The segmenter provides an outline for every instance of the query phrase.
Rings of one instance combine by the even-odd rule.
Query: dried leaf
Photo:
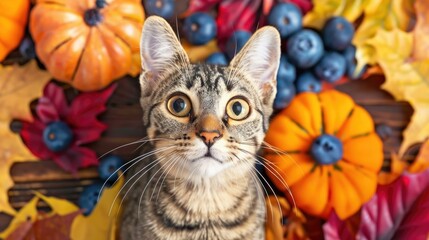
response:
[[[32,100],[42,95],[43,86],[48,82],[51,77],[46,71],[39,70],[35,61],[32,61],[25,65],[21,66],[17,65],[9,66],[0,66],[0,157],[0,211],[12,215],[16,213],[14,209],[9,205],[7,193],[8,189],[13,186],[13,182],[9,175],[9,170],[14,162],[23,161],[28,161],[36,159],[22,142],[19,135],[12,133],[9,127],[11,120],[16,118],[31,121],[32,119],[29,104]]]
[[[375,36],[380,29],[388,30],[399,29],[404,31],[409,29],[411,25],[411,21],[413,13],[408,11],[408,5],[415,0],[364,0],[364,17],[355,34],[353,42],[357,49],[356,57],[357,55],[358,64],[355,71],[359,72],[366,64],[374,64],[376,60],[373,56],[375,51],[373,46],[366,44],[368,40]]]
[[[401,156],[409,146],[415,143],[424,141],[429,135],[429,66],[429,58],[424,60],[411,60],[413,37],[412,33],[407,33],[397,29],[391,31],[387,31],[380,29],[375,37],[374,37],[367,42],[372,48],[376,50],[374,57],[383,70],[386,77],[386,81],[381,87],[388,91],[398,100],[404,100],[409,102],[414,109],[414,113],[408,126],[403,133],[404,138],[399,152]]]
[[[0,238],[6,238],[18,229],[23,224],[28,224],[28,222],[34,223],[36,220],[40,220],[41,218],[50,217],[57,215],[63,216],[77,211],[80,209],[70,202],[66,200],[59,199],[54,197],[47,197],[36,192],[36,196],[23,207],[19,211],[9,225],[7,229],[0,233]],[[37,204],[41,199],[49,205],[52,210],[49,214],[39,214],[37,208]]]
[[[99,201],[90,215],[86,217],[82,215],[77,216],[72,225],[71,238],[76,240],[87,239],[109,239],[114,240],[116,235],[116,231],[118,222],[118,216],[120,216],[119,210],[121,199],[119,198],[114,201],[124,183],[124,179],[120,178],[118,182],[111,188],[107,188],[103,190],[102,194]]]
[[[306,221],[306,219],[302,212],[296,208],[292,209],[286,199],[281,197],[270,196],[266,198],[266,207],[267,211],[265,228],[266,230],[266,240],[276,240],[283,239],[287,240],[300,239],[307,239],[308,237],[304,229],[303,225]],[[284,226],[282,217],[287,219],[287,222]]]
[[[415,0],[415,8],[417,20],[416,25],[413,32],[414,34],[414,41],[413,58],[418,60],[427,59],[429,52],[429,14],[428,16],[429,8],[429,2],[426,0]]]
[[[304,26],[320,29],[322,28],[326,20],[333,16],[342,16],[351,22],[354,22],[363,12],[365,5],[369,0],[321,0],[319,1],[314,1],[314,5],[312,10],[305,15],[303,23],[304,23]]]
[[[414,162],[411,164],[407,170],[412,173],[417,173],[422,172],[428,168],[429,168],[429,139],[425,141],[420,148],[419,153],[416,158]]]

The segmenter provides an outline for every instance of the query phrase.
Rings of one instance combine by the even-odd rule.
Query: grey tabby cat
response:
[[[144,113],[143,120],[151,147],[134,166],[128,180],[134,183],[128,190],[125,200],[121,230],[121,239],[126,240],[140,239],[148,240],[237,239],[264,239],[265,206],[263,193],[253,166],[256,160],[256,153],[260,147],[267,130],[273,102],[276,92],[276,77],[280,56],[280,38],[277,30],[271,27],[265,27],[257,31],[228,67],[202,64],[191,64],[185,52],[168,23],[160,17],[148,17],[143,28],[141,43],[141,52],[143,72],[140,79],[141,89],[141,103]]]

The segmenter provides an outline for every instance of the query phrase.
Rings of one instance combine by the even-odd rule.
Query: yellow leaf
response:
[[[47,197],[41,194],[37,193],[35,197],[23,207],[19,211],[9,225],[7,229],[0,233],[0,238],[4,239],[23,223],[27,221],[31,221],[32,222],[36,221],[38,216],[37,204],[41,198],[44,201],[51,207],[52,211],[47,215],[42,216],[49,216],[55,214],[61,215],[65,215],[80,210],[75,205],[66,200],[59,199],[54,197]]]
[[[414,34],[414,41],[413,58],[418,60],[427,59],[429,54],[429,14],[428,16],[429,8],[429,1],[425,0],[416,0],[415,5],[417,20],[416,25],[413,32]]]
[[[411,59],[413,38],[412,33],[407,33],[397,29],[391,31],[387,31],[380,29],[375,37],[367,41],[376,51],[376,59],[383,70],[386,77],[386,81],[381,87],[388,91],[398,100],[404,100],[409,102],[415,110],[407,129],[403,133],[404,139],[399,151],[401,156],[410,145],[418,142],[422,142],[429,134],[429,59],[419,60],[415,60]]]
[[[107,188],[103,190],[102,194],[99,201],[95,207],[90,215],[86,217],[82,215],[77,216],[73,222],[71,230],[71,239],[77,240],[90,239],[108,239],[112,240],[115,239],[117,226],[120,214],[119,212],[119,208],[121,200],[119,198],[114,202],[115,197],[116,197],[124,183],[124,179],[120,178],[118,182],[111,188]]]
[[[217,41],[213,40],[204,45],[200,46],[196,46],[192,45],[184,40],[182,40],[182,45],[188,56],[191,62],[199,62],[203,61],[209,56],[214,53],[219,51],[218,47],[217,46]]]
[[[326,20],[333,16],[342,16],[348,20],[348,21],[353,22],[362,14],[364,5],[369,0],[321,0],[313,2],[313,9],[304,16],[303,22],[304,26],[318,29],[322,28]]]
[[[35,61],[32,61],[25,65],[21,66],[17,65],[9,66],[0,66],[0,157],[0,212],[4,212],[11,215],[15,215],[15,210],[9,205],[7,193],[8,189],[13,186],[13,182],[9,175],[9,170],[13,163],[19,161],[28,161],[36,159],[23,143],[18,135],[11,132],[9,126],[12,119],[23,119],[28,121],[32,120],[29,104],[32,100],[42,95],[42,91],[45,84],[49,81],[50,77],[48,72],[39,70]]]
[[[411,24],[411,15],[414,15],[409,10],[409,4],[415,0],[369,0],[365,2],[364,17],[354,36],[353,43],[357,48],[357,52],[356,54],[358,63],[356,70],[359,72],[366,63],[373,64],[375,63],[374,55],[376,50],[366,43],[368,40],[375,36],[379,29],[390,30],[397,29],[408,30]]]

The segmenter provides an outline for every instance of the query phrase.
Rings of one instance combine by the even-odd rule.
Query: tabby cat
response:
[[[280,56],[280,38],[277,30],[271,27],[265,27],[258,30],[228,66],[192,64],[168,23],[160,17],[148,17],[143,28],[141,43],[141,55],[143,72],[140,78],[141,90],[141,104],[144,112],[143,121],[147,134],[147,141],[150,146],[134,164],[128,178],[130,185],[125,196],[121,230],[121,240],[142,239],[146,240],[239,239],[264,239],[265,206],[263,192],[258,182],[254,166],[256,159],[256,153],[260,147],[267,130],[273,102],[276,92],[276,77]]]

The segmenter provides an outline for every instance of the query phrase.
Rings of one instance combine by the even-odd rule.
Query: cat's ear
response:
[[[179,65],[188,64],[189,60],[186,53],[180,43],[171,27],[162,17],[152,16],[147,18],[143,27],[141,40],[140,44],[140,48],[142,67],[144,77],[142,77],[141,81],[156,81],[166,72]]]
[[[230,64],[231,68],[238,70],[254,80],[261,92],[264,104],[271,106],[275,96],[276,90],[276,78],[279,65],[281,52],[280,47],[281,42],[279,33],[275,28],[268,26],[260,29],[253,35],[237,55],[233,59]]]

